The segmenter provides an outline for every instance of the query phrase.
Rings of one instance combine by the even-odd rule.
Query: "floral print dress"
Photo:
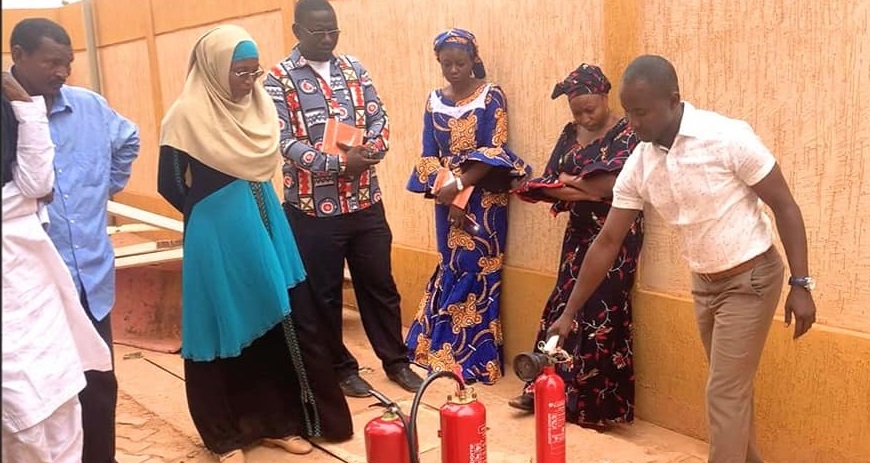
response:
[[[573,331],[563,343],[563,348],[572,355],[572,361],[556,367],[566,384],[566,416],[571,423],[600,425],[633,421],[635,392],[631,328],[632,318],[630,297],[643,238],[642,217],[638,217],[626,238],[615,262],[605,279],[577,314]],[[554,200],[543,193],[543,189],[563,186],[557,179],[561,172],[585,177],[603,173],[618,173],[638,141],[623,118],[603,137],[585,146],[577,144],[574,124],[567,124],[559,139],[542,177],[530,181],[521,188],[520,197],[530,202],[543,201],[552,202],[551,213],[568,212],[571,216],[563,238],[557,283],[545,306],[536,343],[545,339],[548,327],[563,313],[587,250],[600,231],[611,207],[605,202],[567,202]],[[533,394],[531,384],[526,384],[525,393]]]

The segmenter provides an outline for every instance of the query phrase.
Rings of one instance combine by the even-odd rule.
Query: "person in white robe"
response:
[[[80,463],[82,459],[82,418],[78,394],[86,385],[84,370],[110,371],[113,366],[111,354],[83,310],[71,275],[44,228],[47,216],[43,209],[53,190],[54,178],[53,162],[54,148],[50,135],[45,102],[41,96],[29,96],[8,72],[2,75],[3,93],[2,282],[2,463]]]

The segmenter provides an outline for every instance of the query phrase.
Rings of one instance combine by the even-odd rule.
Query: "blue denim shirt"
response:
[[[102,96],[83,88],[63,86],[49,110],[49,122],[52,139],[55,145],[54,165],[56,177],[54,199],[49,205],[50,223],[48,233],[69,269],[80,293],[84,291],[91,315],[96,320],[104,320],[112,308],[115,298],[114,250],[107,233],[107,203],[111,196],[122,190],[129,180],[132,164],[138,155],[140,143],[137,126],[113,110]]]

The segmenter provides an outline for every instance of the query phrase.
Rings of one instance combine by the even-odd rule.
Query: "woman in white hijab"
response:
[[[331,361],[316,339],[323,335],[317,315],[320,309],[312,295],[291,231],[270,182],[280,163],[278,122],[274,106],[258,81],[263,74],[256,45],[248,33],[238,26],[224,25],[205,33],[194,46],[184,90],[162,121],[158,191],[185,216],[182,312],[182,355],[185,360],[186,385],[190,414],[207,448],[220,456],[221,461],[244,462],[243,448],[261,443],[296,454],[306,454],[313,448],[303,437],[320,437],[341,441],[353,435],[349,411],[331,368]]]

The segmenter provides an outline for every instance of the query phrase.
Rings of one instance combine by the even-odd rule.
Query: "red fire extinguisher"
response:
[[[416,416],[426,388],[435,380],[442,377],[448,377],[456,381],[458,386],[455,395],[449,396],[446,404],[441,407],[439,436],[441,440],[442,463],[487,463],[486,436],[486,413],[485,408],[471,388],[466,387],[459,372],[443,371],[434,373],[424,380],[413,400],[409,419],[406,420],[398,405],[375,390],[370,391],[387,409],[384,414],[371,420],[364,429],[367,463],[419,463],[419,455],[416,428]]]
[[[533,380],[534,406],[536,437],[536,463],[566,463],[565,417],[566,397],[564,380],[555,372],[555,364],[560,362],[566,354],[557,350],[558,337],[553,336],[544,344],[539,345],[540,352],[521,353],[514,359],[514,369],[517,375],[526,382]]]
[[[453,379],[457,385],[456,393],[448,397],[447,403],[440,408],[440,425],[439,436],[441,440],[441,463],[487,463],[486,436],[486,413],[484,405],[479,401],[472,388],[466,387],[458,367],[453,371],[445,371],[435,372],[425,379],[416,394],[412,403],[409,424],[409,428],[412,435],[416,435],[416,416],[424,393],[427,388],[434,380],[444,377]],[[412,463],[419,463],[416,441],[412,445]]]
[[[566,463],[565,418],[566,395],[564,381],[555,371],[555,366],[551,363],[544,366],[542,372],[533,383],[534,393],[536,440],[536,463]]]
[[[442,463],[486,463],[487,459],[486,438],[486,413],[485,408],[471,388],[462,388],[457,391],[456,396],[449,396],[447,402],[440,408],[440,430]]]
[[[371,392],[386,409],[382,415],[369,421],[364,428],[364,432],[367,463],[412,463],[412,451],[409,431],[407,421],[396,403],[376,391],[372,390]]]

